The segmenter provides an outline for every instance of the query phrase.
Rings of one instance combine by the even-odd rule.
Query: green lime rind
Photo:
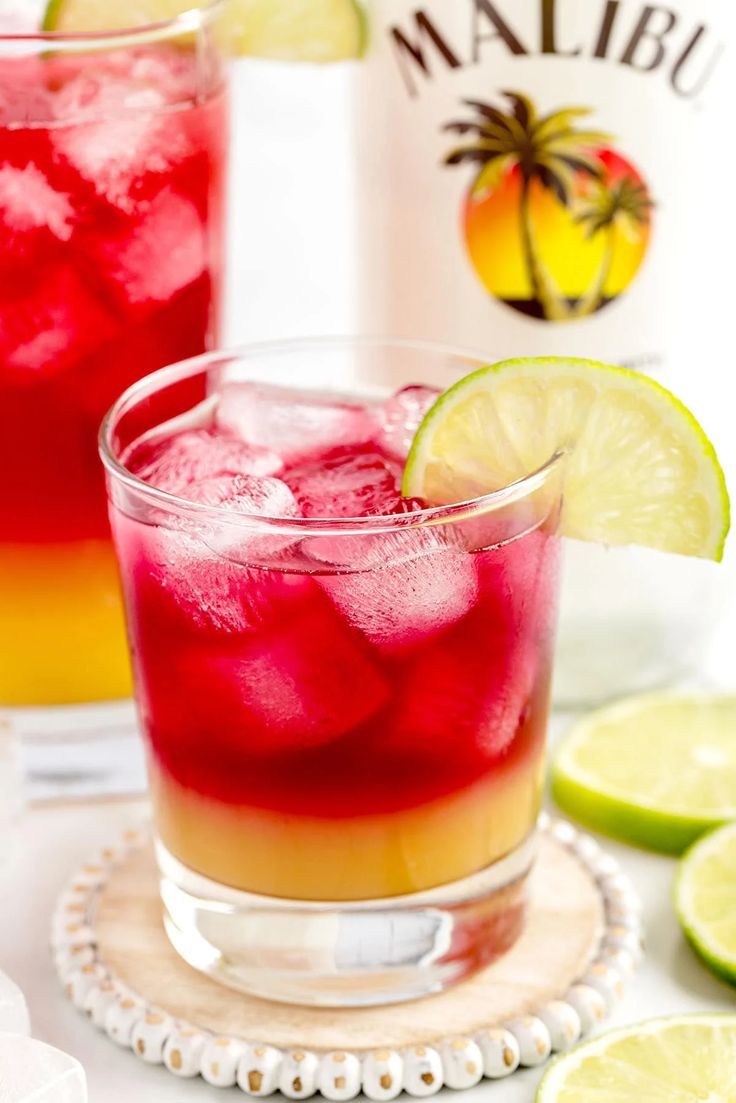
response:
[[[736,818],[736,788],[730,781],[736,771],[736,698],[660,693],[631,698],[593,712],[576,723],[558,747],[551,765],[551,794],[562,811],[585,826],[615,839],[654,851],[678,856],[706,833]]]
[[[736,862],[732,858],[727,865],[723,856],[724,844],[731,844],[736,852],[736,823],[730,822],[716,829],[695,842],[683,855],[675,878],[673,891],[675,911],[684,934],[697,956],[715,976],[732,986],[736,986],[736,952],[729,952],[718,939],[709,926],[707,917],[697,914],[694,900],[698,876],[702,874],[704,865],[714,857],[718,860],[717,876],[720,890],[732,892],[733,900],[728,919],[732,920],[735,944],[736,940]]]
[[[536,359],[518,358],[484,366],[461,379],[441,395],[426,415],[416,434],[406,463],[403,481],[403,493],[408,496],[424,496],[425,478],[430,459],[438,459],[431,450],[438,430],[447,424],[456,406],[474,392],[487,397],[502,383],[514,378],[527,382],[538,372],[539,378],[573,376],[595,385],[598,397],[606,395],[607,390],[643,396],[647,408],[656,408],[666,426],[687,448],[687,454],[697,461],[702,484],[697,488],[709,508],[710,526],[702,545],[691,553],[718,561],[722,559],[731,520],[730,503],[725,476],[713,446],[697,420],[684,404],[659,383],[630,369],[578,358],[545,357]],[[596,540],[596,516],[586,528],[585,518],[576,517],[572,532],[569,527],[570,503],[574,502],[568,478],[561,528],[563,533],[581,539]],[[579,458],[574,442],[559,438],[550,444],[545,454],[536,454],[535,461],[528,469],[509,472],[508,483],[513,482],[539,468],[558,450],[570,451],[572,467]],[[670,551],[666,540],[655,542],[650,539],[646,545]],[[546,424],[528,427],[529,434],[541,433],[550,427]],[[590,498],[595,502],[590,483],[585,489]],[[501,488],[490,481],[487,492]],[[638,543],[634,533],[633,538],[615,542]],[[548,393],[555,394],[553,382]]]
[[[356,53],[352,56],[356,59],[364,58],[368,53],[371,43],[370,23],[367,11],[363,5],[357,0],[352,0],[353,6],[355,10],[359,27],[358,31]]]
[[[41,30],[45,32],[54,32],[59,30],[60,14],[64,4],[64,0],[50,0],[45,10],[41,26]]]
[[[726,822],[723,818],[697,817],[670,814],[645,808],[635,803],[612,797],[578,783],[566,776],[553,765],[550,784],[552,797],[559,808],[578,823],[610,838],[650,851],[678,856],[703,835]]]
[[[714,1100],[733,1098],[733,1086],[736,1081],[736,1015],[707,1013],[661,1017],[607,1032],[591,1040],[586,1041],[558,1057],[549,1064],[537,1088],[535,1103],[578,1103],[582,1100],[594,1101],[599,1095],[609,1103],[629,1103],[633,1100],[680,1098]],[[713,1053],[718,1053],[722,1060],[713,1061]]]

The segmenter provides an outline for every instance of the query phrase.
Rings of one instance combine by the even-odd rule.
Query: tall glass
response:
[[[217,340],[223,260],[224,183],[228,137],[225,63],[218,26],[224,3],[216,0],[169,22],[101,35],[23,34],[0,36],[0,706],[59,705],[122,698],[131,691],[117,572],[109,535],[103,478],[96,449],[98,423],[116,395],[136,379],[173,360],[202,352]]]
[[[412,998],[452,983],[507,950],[521,931],[542,781],[557,581],[560,457],[516,484],[472,502],[414,512],[327,521],[249,516],[186,501],[140,481],[121,460],[134,440],[161,436],[161,425],[209,426],[224,383],[242,379],[376,401],[400,384],[444,386],[481,363],[463,354],[419,344],[336,341],[259,346],[201,357],[154,374],[131,388],[114,406],[101,431],[114,535],[123,577],[141,720],[147,740],[165,919],[171,941],[187,961],[227,982],[278,1000],[348,1006]]]

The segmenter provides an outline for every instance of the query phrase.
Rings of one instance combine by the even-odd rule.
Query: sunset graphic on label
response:
[[[567,107],[541,117],[531,99],[519,92],[504,92],[505,105],[465,100],[466,117],[446,123],[444,130],[460,136],[460,144],[449,151],[444,162],[451,166],[470,164],[476,170],[464,203],[462,222],[468,255],[481,282],[494,297],[527,316],[547,321],[571,321],[592,315],[623,294],[635,278],[645,256],[650,241],[653,201],[640,171],[612,146],[612,136],[584,125],[589,108]]]

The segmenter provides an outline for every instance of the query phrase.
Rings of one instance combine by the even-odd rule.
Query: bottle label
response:
[[[364,280],[362,298],[364,328],[455,341],[488,349],[494,356],[560,354],[604,358],[655,373],[685,352],[684,322],[713,307],[706,275],[707,249],[723,233],[724,209],[706,198],[726,113],[728,57],[726,27],[728,0],[670,0],[665,4],[614,0],[368,0],[370,48],[358,74],[359,192]]]

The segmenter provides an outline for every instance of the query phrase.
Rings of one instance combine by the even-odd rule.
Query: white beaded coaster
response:
[[[617,863],[592,838],[544,816],[539,858],[531,879],[529,916],[523,936],[508,954],[466,982],[430,999],[383,1008],[336,1010],[274,1004],[230,990],[185,965],[169,945],[161,923],[156,871],[148,833],[131,831],[76,873],[60,896],[53,919],[52,947],[59,977],[70,1000],[118,1045],[130,1049],[144,1063],[163,1065],[176,1077],[201,1078],[213,1086],[237,1087],[250,1096],[266,1096],[278,1091],[292,1100],[318,1095],[339,1103],[363,1093],[374,1101],[392,1100],[403,1091],[414,1097],[432,1096],[443,1087],[462,1089],[511,1075],[517,1068],[542,1065],[553,1053],[566,1050],[607,1017],[641,958],[640,906],[636,893]],[[448,1022],[456,1033],[446,1035]]]

